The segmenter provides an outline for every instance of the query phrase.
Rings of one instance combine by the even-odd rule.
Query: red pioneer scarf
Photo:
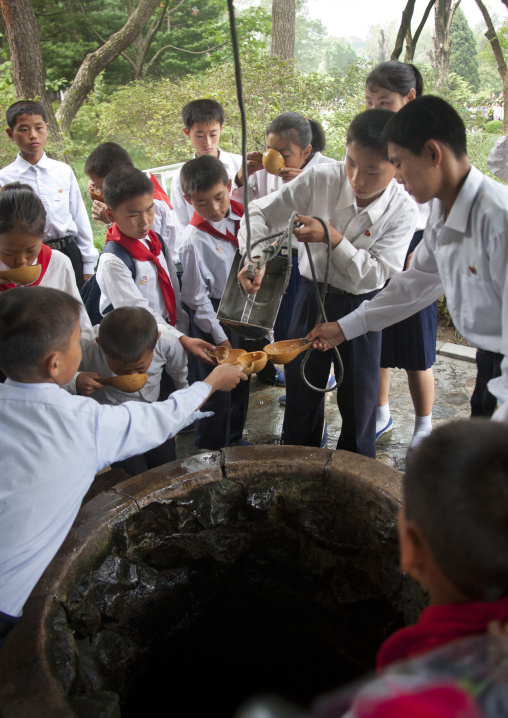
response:
[[[377,657],[377,668],[381,669],[393,662],[405,659],[434,649],[440,646],[458,639],[474,635],[480,635],[486,633],[488,623],[493,620],[498,620],[503,624],[508,623],[508,596],[492,603],[482,602],[453,603],[442,605],[431,606],[423,611],[417,623],[413,626],[397,631],[382,644]]]
[[[40,284],[45,274],[52,256],[52,251],[50,247],[42,243],[41,248],[38,257],[37,264],[40,264],[41,268],[40,274],[37,280],[28,286],[35,286]],[[10,282],[7,284],[0,284],[0,293],[16,287],[21,286],[14,283]]]
[[[235,232],[234,236],[227,228],[225,234],[216,229],[212,224],[198,215],[195,210],[190,224],[201,230],[218,238],[224,239],[234,244],[237,249],[239,245],[236,238],[238,234],[240,224],[240,220],[233,220],[235,225]],[[243,218],[244,208],[242,204],[234,200],[230,200],[231,208],[236,215]]]
[[[159,183],[155,175],[150,172],[149,178],[153,184],[154,188],[153,198],[155,199],[164,201],[172,210],[173,208],[168,196]]]
[[[157,269],[159,285],[169,317],[171,325],[175,327],[176,319],[176,303],[174,291],[167,273],[161,264],[158,258],[161,252],[161,243],[156,234],[151,229],[148,234],[149,249],[139,240],[130,238],[122,233],[115,222],[107,231],[107,240],[116,242],[126,250],[130,254],[133,259],[140,261],[149,261],[153,263]]]

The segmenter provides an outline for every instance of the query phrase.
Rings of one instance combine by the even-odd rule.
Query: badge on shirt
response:
[[[59,187],[58,191],[61,195],[63,193],[63,189],[61,187],[60,189]]]
[[[217,245],[216,249],[217,253],[221,254],[224,253],[224,247],[221,245]]]
[[[148,280],[148,277],[145,275],[141,277],[140,282],[143,285],[147,284]]]
[[[368,237],[372,236],[372,232],[368,229],[363,233]]]

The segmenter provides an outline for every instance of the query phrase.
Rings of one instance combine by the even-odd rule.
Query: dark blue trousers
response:
[[[494,412],[497,404],[496,398],[489,392],[487,384],[492,379],[501,375],[501,363],[504,358],[502,354],[489,351],[477,350],[476,356],[477,372],[477,377],[475,387],[471,399],[471,416],[476,417],[481,416],[490,418]]]
[[[379,362],[381,346],[381,332],[370,332],[340,345],[339,350],[344,367],[344,379],[337,392],[337,401],[342,420],[342,426],[337,448],[376,458],[375,437],[376,416],[379,384]],[[325,395],[308,388],[300,377],[300,366],[305,353],[301,353],[293,362],[286,365],[286,405],[283,428],[283,444],[295,445],[319,446],[323,431]],[[295,304],[289,334],[290,339],[304,337],[316,325],[318,309],[312,282],[302,276]],[[377,291],[360,295],[337,293],[332,289],[326,297],[325,308],[329,321],[338,320],[355,309],[364,301],[376,295]],[[335,365],[335,374],[339,373],[332,351],[324,352],[312,351],[305,368],[305,374],[310,383],[318,387],[326,387],[332,360]]]

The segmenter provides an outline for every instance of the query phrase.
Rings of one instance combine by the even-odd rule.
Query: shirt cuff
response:
[[[344,237],[342,239],[332,252],[332,258],[334,263],[340,268],[344,270],[348,264],[359,251],[353,246],[349,240]]]
[[[341,318],[338,322],[347,340],[353,339],[366,333],[368,330],[363,304],[353,312]]]
[[[95,270],[95,267],[97,263],[97,258],[95,261],[85,262],[83,262],[83,273],[84,275],[89,274],[94,274]]]

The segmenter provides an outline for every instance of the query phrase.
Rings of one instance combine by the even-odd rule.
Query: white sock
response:
[[[385,405],[377,407],[376,428],[376,433],[386,427],[389,421],[390,417],[390,410],[388,401]]]
[[[431,433],[432,429],[432,413],[427,416],[422,417],[416,416],[415,417],[414,433],[410,444],[410,448],[412,449],[416,448],[423,439]]]

